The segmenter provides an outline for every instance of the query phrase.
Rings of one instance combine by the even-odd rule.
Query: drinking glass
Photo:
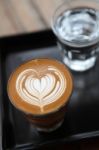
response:
[[[52,21],[52,29],[57,38],[57,44],[60,50],[61,50],[63,62],[71,69],[75,71],[85,71],[91,68],[95,65],[98,56],[99,46],[99,2],[96,0],[67,0],[67,1],[57,8],[53,16]]]

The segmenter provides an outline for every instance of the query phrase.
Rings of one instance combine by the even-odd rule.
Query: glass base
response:
[[[63,58],[63,62],[72,70],[81,72],[91,69],[95,64],[96,60],[96,56],[94,56],[88,59],[84,60],[72,60],[65,56]]]
[[[62,124],[64,120],[64,118],[62,121],[56,124],[54,124],[56,125],[50,128],[40,128],[36,127],[37,131],[42,132],[50,132],[54,131],[59,128]]]

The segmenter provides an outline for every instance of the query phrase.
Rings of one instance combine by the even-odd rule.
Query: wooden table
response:
[[[42,30],[50,27],[50,21],[53,13],[55,9],[59,4],[63,2],[63,0],[0,0],[0,36],[15,34],[27,32],[31,32],[39,30]]]
[[[27,32],[34,32],[40,30],[47,29],[45,28],[50,28],[50,24],[51,18],[57,6],[61,4],[61,3],[66,0],[0,0],[0,36],[2,36],[16,34]],[[99,150],[99,139],[95,140],[88,140],[82,141],[72,144],[65,144],[62,146],[59,145],[58,147],[60,150],[64,149],[63,150],[67,149],[68,150]],[[56,145],[55,148],[53,145],[53,148],[52,147],[50,148],[46,147],[46,149],[56,149]]]

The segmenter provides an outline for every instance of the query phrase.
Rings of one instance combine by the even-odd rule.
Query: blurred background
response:
[[[26,32],[30,32],[47,29],[48,28],[50,28],[51,20],[51,18],[57,6],[64,2],[64,0],[0,0],[0,36],[10,35],[22,33]]]

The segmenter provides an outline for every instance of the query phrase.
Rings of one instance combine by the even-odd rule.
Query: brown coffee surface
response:
[[[73,85],[72,84],[72,78],[70,73],[66,67],[66,66],[59,62],[59,61],[52,59],[33,59],[35,60],[31,60],[19,66],[12,74],[8,82],[8,95],[13,105],[17,108],[23,111],[28,114],[31,114],[38,115],[50,113],[56,111],[65,105],[68,101],[69,97],[71,94]]]

